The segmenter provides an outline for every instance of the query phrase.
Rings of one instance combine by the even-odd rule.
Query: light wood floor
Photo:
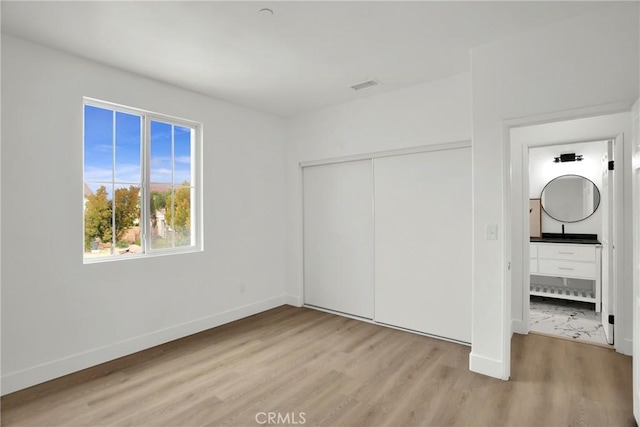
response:
[[[2,397],[2,426],[251,426],[268,420],[261,412],[278,412],[301,425],[304,416],[305,425],[396,426],[425,425],[552,426],[573,425],[616,426],[634,425],[632,410],[631,359],[604,348],[536,335],[514,336],[512,380],[507,382],[472,373],[468,369],[468,347],[345,318],[310,309],[285,306]]]

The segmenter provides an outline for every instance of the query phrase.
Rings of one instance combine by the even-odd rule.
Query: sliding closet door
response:
[[[373,220],[372,160],[366,160],[307,167],[303,168],[304,192],[304,300],[306,304],[371,319],[373,315]]]
[[[472,202],[471,148],[461,148],[376,159],[374,163],[375,191],[375,321],[466,342],[471,342],[471,302]]]

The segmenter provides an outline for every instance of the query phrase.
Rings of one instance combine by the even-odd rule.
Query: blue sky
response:
[[[113,139],[113,111],[87,105],[85,110],[84,170],[86,183],[94,191],[104,183],[116,182],[116,187],[126,187],[140,184],[141,180],[140,158],[142,121],[140,116],[116,112],[115,117],[115,147]],[[174,149],[174,163],[171,154],[171,140],[172,126],[167,123],[151,121],[151,182],[178,185],[185,181],[191,182],[191,129],[173,125]],[[113,158],[115,148],[115,172],[113,166]],[[108,191],[113,192],[109,184]]]

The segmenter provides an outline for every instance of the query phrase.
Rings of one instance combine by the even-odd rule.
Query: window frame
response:
[[[86,257],[84,241],[85,213],[83,208],[82,234],[83,264],[90,264],[179,254],[200,252],[204,250],[203,239],[203,223],[202,154],[203,124],[195,121],[88,97],[83,97],[82,110],[82,138],[83,192],[85,182],[85,128],[86,124],[85,109],[88,106],[105,109],[141,117],[140,188],[140,239],[142,251],[138,254],[118,255],[114,253],[108,256],[91,258]],[[191,156],[192,196],[190,202],[192,220],[191,227],[192,245],[167,248],[151,248],[151,241],[150,182],[151,166],[151,121],[166,123],[172,125],[192,129],[194,133]],[[111,199],[115,201],[115,185]],[[174,188],[178,184],[172,183],[170,187]],[[176,158],[172,152],[172,163]]]

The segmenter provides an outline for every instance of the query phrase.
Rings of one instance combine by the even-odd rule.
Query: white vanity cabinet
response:
[[[557,277],[563,278],[563,285],[557,286],[530,283],[530,295],[541,296],[594,303],[596,312],[600,312],[601,306],[601,244],[578,244],[530,242],[530,275]],[[566,279],[581,279],[593,281],[593,289],[586,289],[570,288]]]

